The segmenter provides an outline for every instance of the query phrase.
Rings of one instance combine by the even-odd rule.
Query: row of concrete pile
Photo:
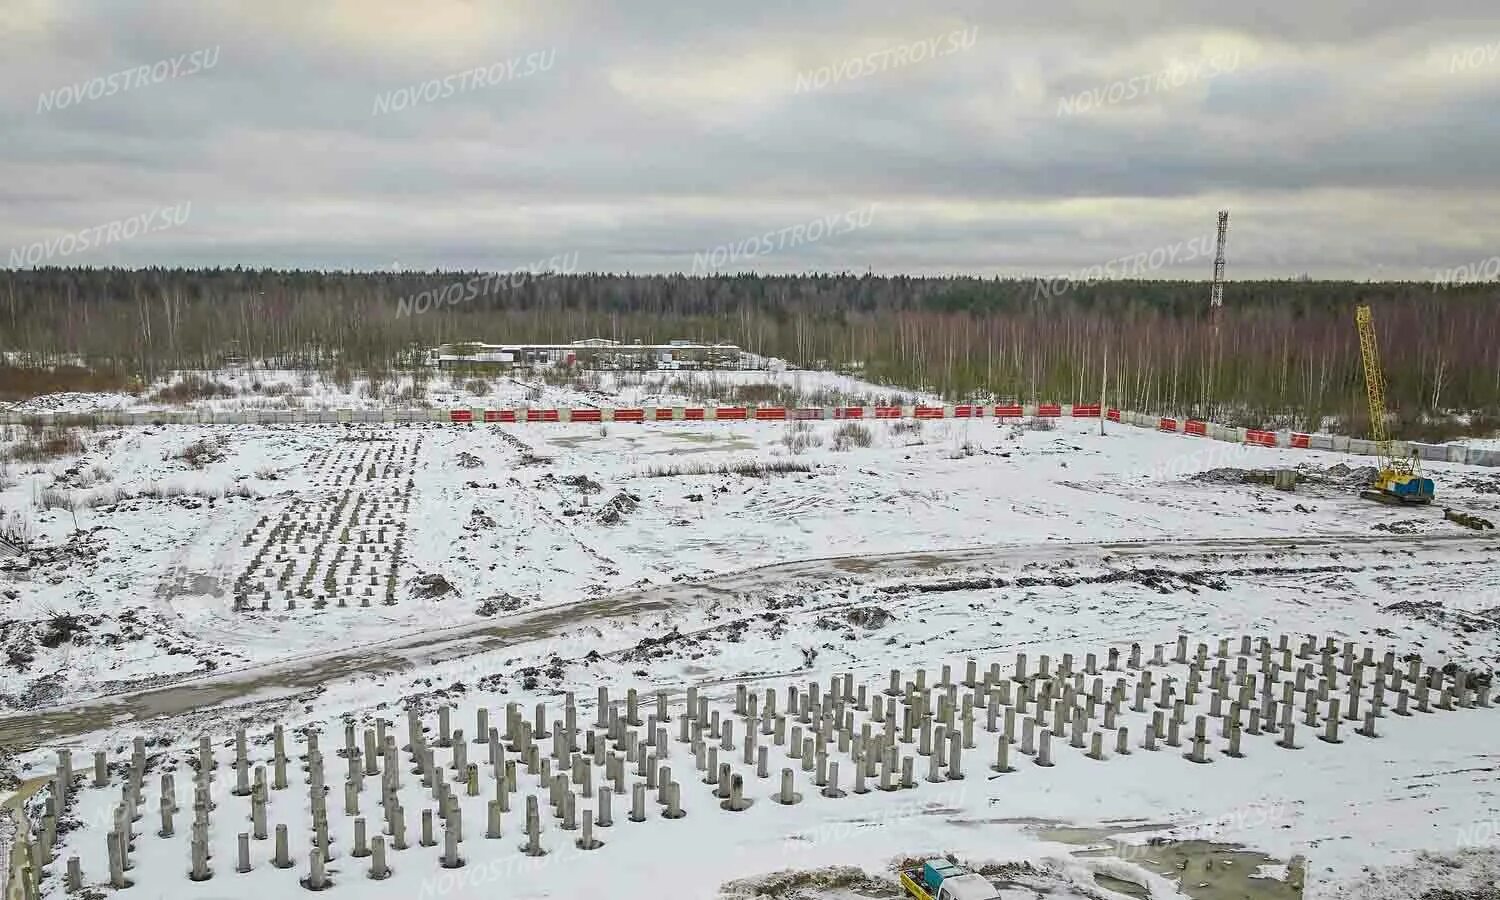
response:
[[[297,868],[302,885],[315,891],[331,887],[332,832],[349,830],[348,854],[375,880],[392,875],[392,855],[408,849],[414,820],[418,846],[441,846],[440,866],[461,869],[471,856],[510,853],[502,839],[513,807],[524,811],[519,854],[545,855],[553,827],[581,851],[604,847],[599,830],[617,827],[612,798],[629,798],[628,823],[682,819],[705,798],[721,811],[741,814],[756,806],[746,787],[752,780],[774,782],[762,796],[784,806],[804,802],[803,788],[831,800],[965,779],[976,751],[990,773],[1016,773],[1014,751],[1044,770],[1059,764],[1055,741],[1096,762],[1174,747],[1193,764],[1251,756],[1249,738],[1265,736],[1282,751],[1303,748],[1299,725],[1329,744],[1341,744],[1343,722],[1365,739],[1379,738],[1387,720],[1491,707],[1489,677],[1424,665],[1420,657],[1375,656],[1375,648],[1281,635],[1276,642],[1244,636],[1189,648],[1185,637],[1144,659],[1141,645],[1077,661],[1017,654],[1009,673],[971,659],[958,679],[947,664],[931,683],[926,670],[891,670],[885,686],[856,685],[853,673],[759,692],[743,682],[717,700],[693,686],[678,700],[664,690],[649,699],[631,687],[620,700],[600,686],[590,722],[581,724],[579,706],[570,692],[559,709],[537,702],[528,715],[512,701],[493,725],[489,707],[474,709],[472,737],[454,723],[455,709],[442,705],[430,723],[410,704],[401,737],[394,722],[379,717],[363,730],[346,721],[342,747],[325,755],[317,730],[303,729],[300,756],[289,758],[284,725],[272,727],[269,756],[253,758],[246,728],[236,730],[230,762],[218,761],[212,736],[203,735],[184,769],[164,753],[148,756],[143,738],[136,738],[128,758],[111,762],[105,750],[94,753],[92,780],[73,771],[71,752],[61,749],[50,788],[40,794],[41,818],[13,875],[28,900],[39,897],[59,855],[59,827],[69,821],[63,879],[69,894],[86,888],[85,871],[96,872],[93,884],[121,888],[141,879],[134,855],[139,840],[178,840],[179,773],[192,781],[184,870],[195,882],[226,877],[212,866],[214,835],[248,821],[233,843],[234,872]],[[485,827],[480,838],[464,831],[465,803],[476,804]],[[301,864],[292,855],[294,824],[310,847]],[[342,790],[330,790],[326,772],[343,758]],[[157,807],[158,828],[137,825],[149,805]],[[84,860],[101,835],[104,851],[86,868]],[[147,796],[150,772],[159,772],[156,796]]]

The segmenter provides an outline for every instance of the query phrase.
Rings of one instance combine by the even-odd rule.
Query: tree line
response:
[[[1244,281],[1227,284],[1220,316],[1209,315],[1206,282],[1122,280],[1040,286],[1028,279],[924,278],[843,274],[687,276],[683,275],[545,274],[485,278],[482,272],[358,272],[237,269],[46,268],[0,272],[1,350],[16,352],[31,366],[80,362],[92,370],[151,380],[170,370],[216,368],[235,357],[278,366],[382,372],[412,366],[426,348],[445,342],[565,342],[590,336],[651,343],[680,339],[723,341],[797,365],[853,370],[874,381],[934,391],[950,399],[1095,401],[1106,391],[1109,403],[1152,413],[1312,429],[1332,417],[1357,433],[1366,425],[1363,374],[1352,310],[1362,302],[1373,306],[1391,405],[1408,432],[1454,412],[1493,415],[1500,407],[1500,289],[1494,283],[1445,287],[1413,282]],[[412,303],[424,291],[446,303]],[[455,289],[478,279],[485,290]]]

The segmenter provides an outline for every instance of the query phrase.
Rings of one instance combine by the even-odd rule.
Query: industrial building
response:
[[[677,339],[666,344],[624,343],[608,339],[592,338],[564,344],[492,344],[473,342],[443,344],[429,351],[427,364],[442,369],[501,369],[558,366],[574,366],[589,369],[667,370],[690,369],[736,369],[744,367],[745,355],[739,346],[725,343],[707,344]]]

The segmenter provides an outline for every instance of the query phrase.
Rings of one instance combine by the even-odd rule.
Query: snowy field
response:
[[[1227,444],[1066,419],[1045,430],[989,421],[692,423],[453,426],[168,426],[81,433],[81,453],[9,467],[0,505],[26,519],[36,550],[0,561],[0,741],[20,751],[15,776],[51,772],[57,748],[71,748],[78,785],[43,893],[63,897],[65,858],[79,856],[85,882],[109,893],[105,839],[137,736],[147,759],[130,876],[149,896],[233,898],[292,892],[310,872],[309,731],[321,736],[334,895],[365,897],[658,895],[670,870],[674,896],[897,897],[893,860],[945,852],[987,870],[1005,897],[1292,897],[1287,865],[1305,856],[1308,896],[1403,896],[1419,876],[1383,869],[1477,845],[1476,868],[1496,841],[1496,708],[1395,714],[1409,660],[1489,674],[1500,655],[1500,539],[1444,521],[1441,509],[1388,508],[1355,499],[1360,458]],[[830,734],[845,797],[827,798],[790,746],[768,734],[769,778],[745,761],[737,684],[785,709],[789,688],[847,680],[874,698],[891,678],[962,681],[969,660],[1013,684],[1022,652],[1033,689],[1042,656],[1081,675],[1080,707],[1103,678],[1080,750],[1062,728],[1047,767],[1008,744],[1013,774],[991,772],[1003,735],[986,727],[990,688],[955,687],[957,699],[979,690],[963,779],[901,740],[893,750],[915,766],[911,789],[853,793],[853,756]],[[645,718],[665,691],[667,756],[687,818],[663,818],[658,787],[649,788],[647,822],[628,820],[638,765],[630,760],[601,849],[576,851],[504,710],[513,703],[528,723],[539,702],[548,728],[572,694],[584,745],[601,685],[615,704],[636,687]],[[362,734],[382,718],[404,746],[412,707],[436,746],[440,704],[472,742],[481,707],[517,765],[499,840],[484,837],[496,783],[485,743],[468,746],[480,777],[475,797],[450,778],[462,809],[464,868],[443,869],[443,820],[432,847],[419,846],[420,810],[439,806],[403,757],[398,792],[411,849],[390,852],[390,879],[368,880],[369,859],[351,854],[355,802],[375,836],[383,819],[377,774],[352,801],[344,791],[346,723]],[[1228,729],[1208,686],[1220,652],[1229,679],[1241,663],[1295,697],[1296,751],[1276,745],[1282,734],[1243,734],[1243,759],[1226,756]],[[249,798],[234,795],[234,728],[248,728],[250,764],[273,768],[270,729],[285,726],[290,787],[268,792],[267,820],[291,827],[293,867],[272,866],[273,840],[251,840],[251,872],[235,873],[237,832],[252,830]],[[1397,661],[1373,739],[1345,721],[1339,745],[1320,741],[1331,698],[1348,697],[1344,644]],[[689,687],[736,730],[707,740],[745,781],[749,810],[724,812],[678,728]],[[217,754],[208,840],[213,878],[189,882],[193,765],[204,733]],[[1500,518],[1500,474],[1433,463],[1441,504]],[[546,403],[651,403],[673,385],[541,386]],[[1142,747],[1165,678],[1183,703],[1180,746]],[[862,399],[890,394],[851,379],[786,372],[777,384]],[[1241,479],[1242,471],[1298,465],[1304,480],[1292,494]],[[177,833],[159,838],[159,776],[176,770]],[[1189,665],[1176,659],[1179,637],[1208,651],[1202,686],[1186,701]],[[522,854],[526,796],[540,801],[544,857]],[[1335,685],[1307,716],[1331,638]],[[1201,714],[1212,764],[1185,760]],[[93,751],[108,751],[109,785],[93,789]],[[785,766],[801,803],[773,802]],[[1007,696],[1016,724],[1045,711]],[[1132,702],[1144,671],[1154,689],[1139,712]],[[1376,667],[1364,671],[1361,715],[1371,701]],[[766,386],[765,373],[737,373],[740,387]],[[881,733],[870,706],[846,713]],[[1125,700],[1102,718],[1117,677]],[[1106,760],[1085,755],[1096,732]],[[1263,637],[1279,673],[1266,676]],[[514,384],[519,403],[538,386]]]
[[[594,371],[571,374],[557,370],[484,377],[435,370],[424,371],[419,380],[411,374],[395,374],[373,381],[367,376],[351,376],[341,383],[326,373],[270,369],[174,371],[136,393],[58,393],[13,403],[0,403],[0,409],[21,413],[83,413],[102,410],[132,410],[205,409],[219,411],[250,409],[368,409],[399,406],[592,406],[684,405],[709,400],[750,402],[776,400],[787,405],[896,405],[935,401],[937,396],[926,392],[891,389],[833,372],[783,369],[777,360],[768,360],[776,369],[651,371],[645,372]]]

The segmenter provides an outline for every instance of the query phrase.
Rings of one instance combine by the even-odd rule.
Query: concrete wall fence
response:
[[[162,411],[104,410],[81,414],[0,412],[0,424],[68,427],[236,424],[527,423],[622,423],[744,421],[1000,419],[1043,418],[1100,418],[1100,405],[1038,404],[801,407],[684,406],[620,408],[598,407],[568,408],[412,408],[216,411],[205,409]],[[1161,417],[1111,408],[1102,411],[1109,421],[1188,436],[1273,448],[1313,449],[1373,457],[1376,451],[1375,442],[1335,435],[1247,429],[1194,420]],[[1416,452],[1422,460],[1492,467],[1500,466],[1500,449],[1484,449],[1458,444],[1426,444],[1398,441],[1393,446],[1399,456]]]

